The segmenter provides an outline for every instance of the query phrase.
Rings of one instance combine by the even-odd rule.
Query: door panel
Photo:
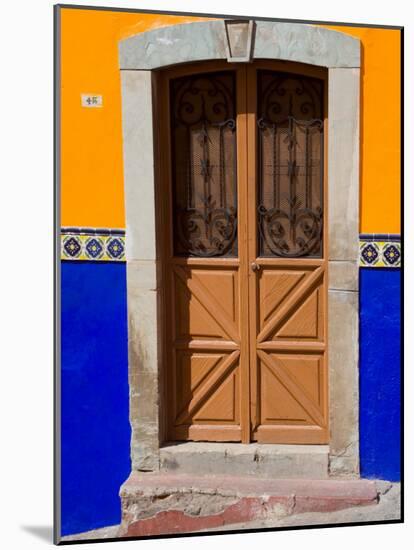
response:
[[[252,143],[250,149],[258,151],[249,174],[255,182],[255,206],[250,208],[249,229],[256,226],[256,240],[251,246],[249,259],[254,270],[250,275],[250,295],[251,321],[250,346],[252,439],[261,442],[290,443],[325,443],[328,438],[326,355],[326,262],[324,258],[324,156],[324,80],[310,75],[297,75],[286,72],[276,72],[265,67],[251,70],[250,79],[257,82],[251,109],[255,113],[250,119],[249,134]]]
[[[326,441],[327,433],[327,412],[325,346],[325,281],[324,266],[292,266],[293,260],[288,261],[291,265],[283,265],[284,260],[279,260],[278,265],[261,267],[260,273],[257,277],[258,293],[258,324],[256,342],[257,357],[256,384],[257,397],[255,414],[256,424],[253,428],[253,439],[263,442],[298,443],[305,442],[321,443]]]
[[[260,424],[253,432],[253,439],[263,443],[272,442],[291,444],[304,443],[326,443],[326,420],[324,412],[326,406],[325,381],[325,368],[323,355],[311,352],[300,354],[296,350],[291,352],[263,350],[258,350],[258,363],[260,415]]]
[[[248,342],[241,345],[241,307],[247,297],[240,282],[240,271],[245,260],[239,248],[239,239],[245,229],[239,230],[240,183],[237,177],[243,177],[243,166],[237,159],[239,141],[243,134],[243,116],[238,116],[236,95],[241,98],[240,87],[244,85],[243,70],[229,70],[228,65],[219,64],[207,72],[171,75],[168,79],[169,104],[171,168],[169,178],[172,236],[169,247],[166,275],[170,281],[169,290],[170,315],[167,382],[168,396],[167,438],[174,439],[225,441],[240,441],[249,437],[249,424],[242,417],[242,401],[248,411],[248,387],[242,382],[243,376],[241,365],[248,369],[243,348]],[[223,65],[228,70],[220,70]]]
[[[219,260],[215,260],[214,265],[201,267],[184,265],[175,265],[173,269],[175,316],[174,330],[175,334],[174,343],[175,364],[173,382],[175,401],[173,411],[174,423],[171,436],[195,439],[209,439],[211,427],[215,426],[214,440],[226,440],[239,441],[241,437],[240,420],[239,284],[237,260],[232,267],[218,266]],[[220,435],[221,426],[227,428]]]
[[[176,389],[177,396],[175,426],[183,428],[193,425],[202,424],[225,424],[232,425],[236,428],[235,433],[239,433],[238,427],[239,421],[239,409],[237,405],[239,401],[239,351],[201,351],[176,350],[176,364],[177,368]]]
[[[303,269],[283,267],[274,267],[270,268],[264,266],[261,270],[261,274],[258,278],[259,294],[258,306],[260,315],[259,333],[257,339],[258,343],[266,341],[285,341],[292,340],[323,341],[324,318],[323,313],[324,304],[323,281],[323,267]]]
[[[237,342],[239,338],[238,270],[214,268],[206,269],[186,267],[176,265],[173,272],[174,282],[174,293],[176,309],[176,340],[184,339],[195,340],[221,340]]]

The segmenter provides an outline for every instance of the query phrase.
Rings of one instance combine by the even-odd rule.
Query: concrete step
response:
[[[122,520],[118,536],[144,536],[173,533],[194,532],[261,519],[266,520],[283,518],[293,514],[308,512],[330,512],[354,506],[376,504],[378,500],[378,492],[375,482],[364,480],[343,480],[259,479],[247,476],[173,474],[165,472],[155,473],[133,472],[121,488]]]
[[[288,445],[223,443],[185,442],[183,443],[168,443],[161,448],[160,452],[161,470],[165,472],[212,475],[233,475],[254,476],[258,478],[281,478],[324,479],[328,478],[328,463],[329,445]]]

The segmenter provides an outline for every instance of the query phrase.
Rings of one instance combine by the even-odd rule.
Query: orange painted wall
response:
[[[61,9],[61,71],[62,77],[61,106],[61,226],[70,226],[125,228],[123,184],[122,135],[120,79],[118,60],[118,41],[128,36],[154,28],[192,21],[200,18],[74,9]],[[80,93],[102,94],[103,98],[103,108],[89,109],[81,106]]]
[[[120,79],[118,64],[118,40],[156,27],[207,19],[192,17],[86,10],[63,8],[61,12],[61,64],[62,70],[61,109],[61,223],[64,226],[125,228],[123,194],[122,145]],[[330,26],[331,28],[359,37],[363,47],[361,114],[361,232],[396,233],[400,232],[400,81],[400,32],[389,30]],[[89,109],[81,107],[80,93],[103,94],[103,109]]]

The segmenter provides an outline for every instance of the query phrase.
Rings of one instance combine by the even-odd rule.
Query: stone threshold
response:
[[[281,479],[285,478],[318,479],[327,479],[329,474],[329,445],[293,445],[259,444],[188,442],[178,443],[165,443],[160,449],[160,471],[181,474],[234,475],[255,476],[255,478],[270,478]]]
[[[378,500],[378,491],[374,481],[360,480],[265,479],[236,475],[211,475],[173,474],[165,472],[153,473],[145,473],[134,471],[123,485],[120,492],[122,507],[122,522],[118,533],[119,537],[140,536],[193,532],[233,525],[237,528],[237,524],[260,519],[267,520],[272,519],[276,520],[295,514],[310,512],[331,512],[351,507],[376,504]]]

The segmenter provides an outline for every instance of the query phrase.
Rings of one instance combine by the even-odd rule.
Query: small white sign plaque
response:
[[[103,106],[103,100],[102,95],[94,94],[81,94],[81,105],[84,107],[89,107],[94,108]]]

